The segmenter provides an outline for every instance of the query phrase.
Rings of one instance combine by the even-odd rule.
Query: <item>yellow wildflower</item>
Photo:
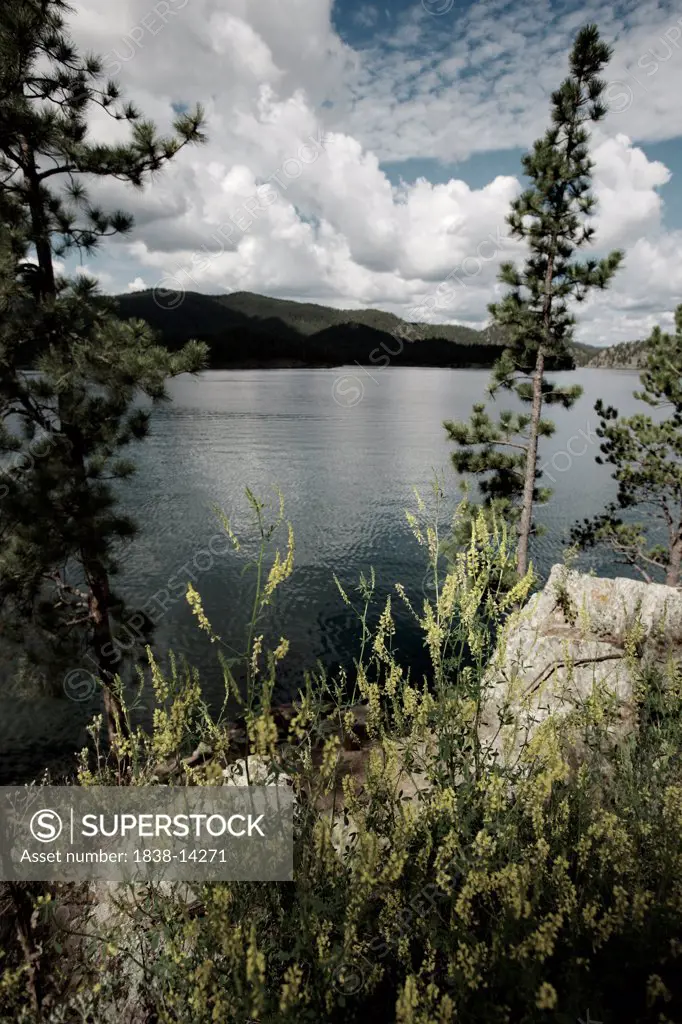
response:
[[[557,993],[553,986],[547,982],[543,982],[538,991],[536,998],[536,1006],[540,1009],[552,1009],[556,1007],[557,1003]]]

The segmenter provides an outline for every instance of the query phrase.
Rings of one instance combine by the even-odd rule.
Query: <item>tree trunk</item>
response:
[[[93,646],[103,687],[103,700],[106,714],[108,738],[112,751],[117,752],[117,757],[123,768],[127,768],[128,760],[117,749],[121,740],[128,738],[130,734],[122,703],[118,693],[115,676],[110,667],[113,656],[106,657],[106,649],[113,651],[112,637],[108,612],[109,598],[109,585],[106,570],[94,559],[85,563],[90,593],[89,608],[90,618],[93,625]]]
[[[32,1010],[36,1020],[42,1020],[42,1005],[40,979],[40,962],[41,950],[35,941],[32,924],[33,908],[33,902],[29,892],[21,883],[8,882],[7,887],[11,897],[16,917],[16,934],[25,960],[28,994]]]
[[[85,547],[81,547],[80,556],[90,592],[89,608],[93,631],[93,645],[103,688],[103,700],[106,714],[108,738],[111,748],[117,759],[119,781],[123,781],[128,768],[128,757],[119,751],[120,742],[129,738],[130,732],[111,670],[111,657],[106,656],[105,650],[113,651],[109,606],[110,590],[108,576],[99,559],[92,556]],[[43,301],[56,297],[56,287],[49,230],[45,218],[38,174],[34,159],[28,143],[24,142],[22,148],[26,162],[24,172],[30,187],[29,202],[32,225],[32,234],[40,269],[40,294]],[[76,417],[70,414],[67,397],[60,393],[58,400],[58,413],[61,431],[70,443],[69,453],[72,461],[74,478],[87,488],[83,439]]]
[[[533,498],[535,487],[539,426],[542,410],[542,387],[544,372],[544,353],[541,346],[537,351],[536,363],[533,379],[533,396],[530,427],[521,515],[518,530],[519,537],[517,551],[517,568],[520,576],[525,576],[528,568],[528,559],[529,543],[532,526]]]
[[[23,170],[30,187],[28,197],[29,208],[31,216],[32,236],[31,240],[35,246],[40,271],[39,282],[40,296],[42,300],[54,297],[56,293],[56,288],[49,232],[45,218],[38,174],[33,154],[28,143],[24,140],[21,145],[21,149],[25,162]]]
[[[670,555],[665,582],[669,586],[679,588],[682,568],[682,530],[671,547]]]
[[[102,686],[108,738],[111,752],[115,757],[119,783],[124,784],[129,768],[129,754],[121,750],[121,746],[131,735],[111,665],[114,660],[114,648],[110,617],[110,588],[108,575],[99,557],[95,553],[96,539],[91,530],[86,528],[88,536],[84,538],[79,551],[89,593],[89,615],[93,631],[93,647]],[[59,404],[60,425],[69,442],[74,477],[83,490],[88,489],[82,433],[75,423],[76,417],[70,414],[66,399],[60,395]]]
[[[521,515],[518,529],[519,537],[517,551],[517,569],[520,576],[525,576],[528,569],[528,552],[533,520],[533,497],[535,488],[539,427],[542,411],[542,389],[544,374],[545,355],[543,345],[539,344],[537,353],[535,369],[533,375],[533,394],[530,427]],[[543,326],[545,340],[549,344],[552,301],[552,284],[558,236],[554,233],[544,281]]]

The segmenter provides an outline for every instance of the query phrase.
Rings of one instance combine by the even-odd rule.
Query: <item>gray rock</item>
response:
[[[485,692],[480,737],[491,753],[495,753],[507,764],[515,762],[524,743],[532,739],[541,723],[551,716],[568,714],[596,692],[612,697],[618,712],[612,731],[615,737],[635,727],[633,682],[642,665],[682,659],[682,590],[623,578],[609,579],[597,578],[555,565],[543,591],[533,596],[526,606],[509,619],[484,680]]]
[[[292,778],[269,759],[260,755],[249,755],[248,758],[241,758],[231,763],[222,771],[223,785],[242,788],[250,786],[259,786],[293,785]]]

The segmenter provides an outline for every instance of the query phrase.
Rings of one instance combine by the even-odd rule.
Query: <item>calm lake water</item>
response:
[[[253,592],[253,574],[244,571],[248,556],[222,552],[225,546],[212,505],[225,509],[238,536],[249,530],[250,517],[244,487],[276,507],[273,485],[280,487],[296,538],[295,570],[269,613],[268,635],[288,637],[292,648],[283,665],[281,699],[296,693],[305,669],[350,662],[357,651],[358,630],[332,579],[334,572],[348,589],[373,566],[377,575],[378,603],[398,580],[418,602],[423,598],[426,563],[406,523],[405,508],[414,509],[413,486],[428,496],[435,471],[443,474],[448,501],[443,523],[459,497],[442,420],[468,417],[472,403],[483,400],[489,371],[395,368],[365,371],[357,368],[344,370],[214,371],[171,384],[172,401],[154,412],[151,436],[134,452],[139,474],[122,488],[122,503],[140,523],[140,535],[123,556],[119,587],[130,601],[145,607],[157,622],[156,643],[161,659],[170,648],[199,667],[207,696],[220,705],[224,687],[214,645],[200,632],[182,594],[192,576],[216,633],[241,650]],[[585,370],[555,376],[583,386],[585,394],[572,410],[553,413],[558,430],[540,449],[556,494],[539,515],[548,532],[534,544],[533,558],[541,574],[559,559],[573,521],[599,512],[616,491],[608,469],[594,463],[598,448],[594,402],[600,397],[626,413],[639,407],[632,395],[639,376],[629,371]],[[0,703],[0,780],[6,783],[53,757],[83,745],[83,725],[94,709],[89,702],[63,699]],[[416,665],[422,656],[421,642],[395,603],[405,629],[399,633],[402,655]],[[588,556],[581,564],[603,574],[617,574],[604,556]],[[507,396],[494,404],[510,406]]]

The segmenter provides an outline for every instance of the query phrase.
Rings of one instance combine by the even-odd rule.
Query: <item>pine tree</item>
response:
[[[458,473],[477,475],[485,506],[498,510],[507,521],[516,523],[518,532],[517,569],[522,576],[527,571],[530,536],[535,530],[533,506],[547,500],[552,492],[539,488],[538,440],[553,435],[555,425],[541,415],[545,405],[570,408],[581,394],[580,386],[560,387],[546,379],[546,370],[571,365],[570,347],[575,321],[568,308],[569,300],[583,301],[590,288],[605,288],[621,263],[624,254],[616,250],[602,260],[589,259],[582,264],[572,259],[575,250],[594,241],[594,229],[587,220],[596,207],[589,190],[593,165],[588,155],[589,133],[584,125],[601,120],[607,111],[601,99],[605,84],[599,77],[612,52],[600,39],[596,25],[588,25],[578,32],[570,58],[570,74],[552,96],[552,125],[523,158],[523,170],[532,183],[513,203],[508,220],[512,236],[526,241],[528,254],[522,271],[512,261],[502,264],[499,280],[511,289],[501,302],[488,306],[494,322],[504,333],[509,345],[494,368],[489,392],[493,397],[499,389],[510,391],[531,411],[519,413],[504,411],[495,423],[482,404],[475,405],[470,422],[445,422],[446,433],[458,446],[451,457]]]
[[[123,649],[135,655],[149,636],[150,620],[128,608],[110,585],[118,569],[116,554],[122,541],[135,536],[135,524],[118,510],[112,483],[130,477],[135,467],[121,451],[147,434],[150,413],[134,404],[140,391],[157,403],[167,397],[166,380],[175,375],[200,369],[206,361],[206,346],[192,342],[173,356],[159,346],[143,321],[118,321],[112,302],[99,294],[95,280],[82,276],[61,280],[55,273],[54,258],[70,251],[93,254],[102,238],[129,232],[133,219],[121,212],[107,213],[89,200],[86,183],[94,178],[113,178],[139,188],[184,146],[204,140],[202,109],[175,119],[173,136],[164,137],[129,104],[122,104],[116,83],[102,81],[102,62],[93,55],[80,56],[65,30],[64,18],[72,9],[62,0],[4,0],[0,10],[0,213],[4,229],[0,265],[0,452],[14,453],[0,481],[0,601],[6,617],[29,619],[41,637],[61,651],[87,643],[101,678],[110,743],[122,751],[126,728],[117,688]],[[107,144],[91,141],[89,118],[97,107],[130,126],[130,142]],[[136,629],[131,643],[129,624],[134,621]],[[42,456],[35,457],[36,445],[43,446]]]
[[[619,561],[635,568],[647,582],[662,581],[673,587],[680,587],[682,563],[682,304],[675,315],[676,333],[672,335],[655,328],[647,342],[645,366],[640,376],[642,390],[634,393],[635,397],[660,410],[669,410],[666,418],[655,421],[648,415],[640,414],[620,418],[616,409],[598,400],[595,408],[601,419],[597,433],[603,440],[597,462],[615,466],[613,477],[618,483],[617,500],[607,506],[605,512],[573,529],[571,540],[580,547],[587,548],[600,544],[609,546]],[[636,510],[646,511],[647,523],[624,521],[621,514]],[[656,528],[659,523],[665,534],[665,543],[652,545],[651,537]]]

